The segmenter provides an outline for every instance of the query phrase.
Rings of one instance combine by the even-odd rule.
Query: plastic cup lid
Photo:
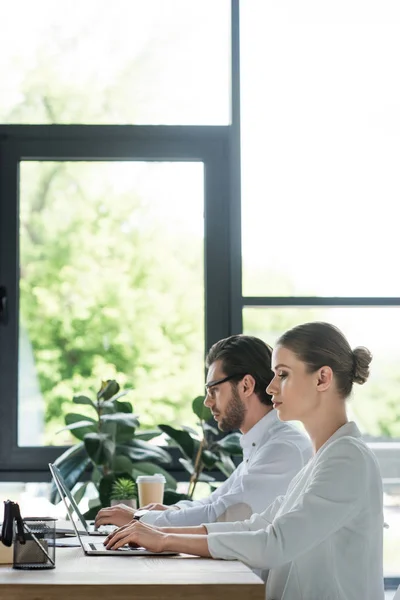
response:
[[[155,474],[151,476],[142,476],[142,475],[137,477],[136,480],[137,483],[166,483],[166,480],[163,474]]]

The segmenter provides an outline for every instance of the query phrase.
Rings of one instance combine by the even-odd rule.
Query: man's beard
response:
[[[235,430],[240,429],[243,423],[246,411],[245,406],[241,400],[236,387],[232,386],[232,398],[229,404],[225,414],[218,424],[218,428],[222,431],[231,431]]]

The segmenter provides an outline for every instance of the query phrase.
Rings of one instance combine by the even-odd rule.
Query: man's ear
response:
[[[243,387],[243,391],[246,396],[250,396],[254,391],[256,383],[254,378],[252,375],[248,374],[243,378],[242,383]]]
[[[331,386],[333,379],[333,372],[331,368],[326,366],[320,368],[317,372],[317,391],[326,391]]]

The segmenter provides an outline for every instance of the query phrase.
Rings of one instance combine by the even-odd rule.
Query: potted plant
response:
[[[111,506],[122,503],[134,509],[138,508],[137,507],[137,487],[135,482],[131,479],[123,477],[118,477],[113,483],[111,489],[110,497],[111,501]]]
[[[208,482],[211,486],[215,479],[203,471],[219,469],[227,478],[236,468],[231,456],[242,456],[242,449],[240,445],[240,433],[231,433],[221,439],[218,430],[208,423],[212,418],[212,414],[209,408],[204,405],[204,396],[199,396],[192,401],[192,410],[198,418],[199,431],[185,426],[181,429],[177,429],[165,424],[161,424],[157,427],[168,436],[173,444],[179,447],[183,456],[178,459],[190,476],[188,491],[186,498],[192,499],[198,481]]]
[[[121,391],[118,383],[114,380],[107,380],[102,383],[94,401],[86,395],[77,395],[73,397],[74,404],[90,406],[93,417],[73,412],[65,416],[65,429],[69,430],[79,441],[63,453],[55,462],[62,474],[70,490],[75,486],[87,468],[91,468],[91,479],[97,489],[98,497],[89,501],[89,510],[85,516],[92,519],[100,508],[109,505],[112,486],[115,480],[121,477],[135,480],[138,475],[151,475],[157,472],[163,473],[167,480],[167,489],[176,490],[176,481],[159,465],[171,463],[171,458],[168,452],[157,446],[150,444],[148,440],[160,434],[158,430],[140,433],[138,416],[134,414],[131,403],[120,399],[130,390]],[[73,494],[78,504],[83,497],[89,482],[85,481]],[[58,495],[54,484],[50,496],[51,501],[55,502]]]

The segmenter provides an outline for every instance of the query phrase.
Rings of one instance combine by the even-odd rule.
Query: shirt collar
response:
[[[271,427],[278,421],[277,412],[273,409],[263,417],[245,434],[240,437],[240,442],[242,449],[246,449],[250,448],[259,444],[267,431],[271,429]]]
[[[339,428],[319,449],[317,453],[318,454],[327,446],[339,438],[348,436],[357,438],[361,438],[361,433],[354,421],[350,421]]]

